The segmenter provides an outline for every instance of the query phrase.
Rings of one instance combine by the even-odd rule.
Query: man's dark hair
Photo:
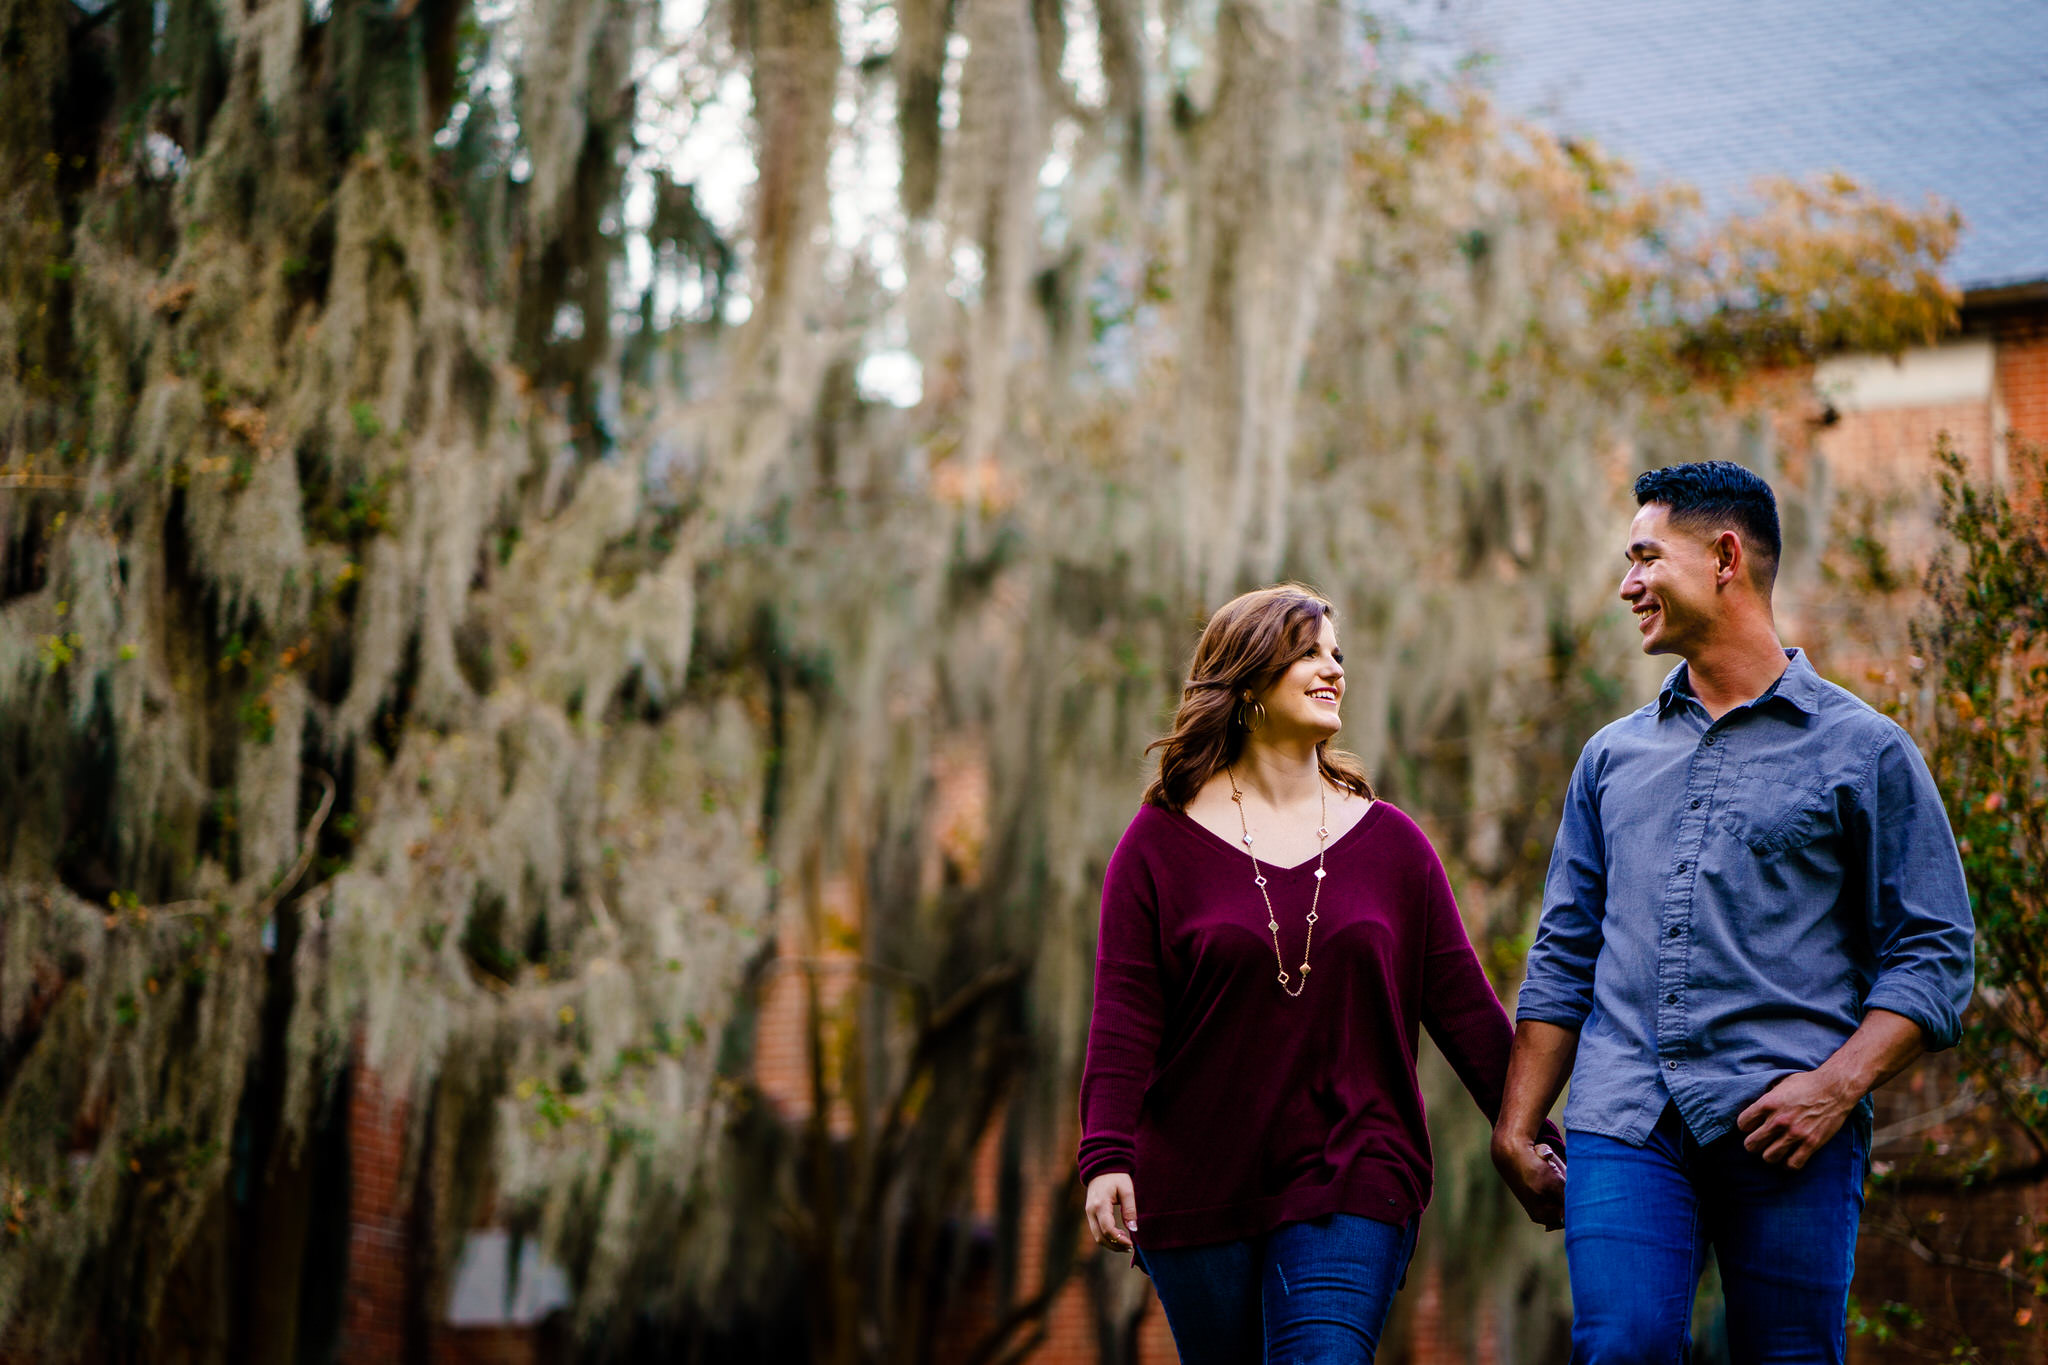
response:
[[[1669,466],[1640,474],[1633,485],[1639,507],[1655,503],[1669,507],[1671,523],[1692,531],[1734,529],[1741,535],[1746,551],[1755,559],[1756,583],[1767,593],[1773,584],[1781,549],[1780,526],[1775,495],[1767,482],[1749,469],[1730,461],[1716,460]]]

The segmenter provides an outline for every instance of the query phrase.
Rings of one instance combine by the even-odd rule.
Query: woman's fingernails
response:
[[[1127,1228],[1134,1233],[1137,1229],[1137,1224],[1134,1220],[1127,1223]]]

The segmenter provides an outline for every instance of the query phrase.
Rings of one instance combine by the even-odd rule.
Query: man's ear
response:
[[[1738,579],[1746,570],[1746,549],[1738,533],[1732,530],[1724,530],[1715,537],[1712,548],[1716,563],[1716,579],[1717,587],[1727,586]]]

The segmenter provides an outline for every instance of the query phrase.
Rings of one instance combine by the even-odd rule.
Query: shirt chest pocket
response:
[[[1720,809],[1721,826],[1758,854],[1768,854],[1806,845],[1839,832],[1839,819],[1833,795],[1817,773],[1782,764],[1754,761],[1743,764],[1724,788]]]

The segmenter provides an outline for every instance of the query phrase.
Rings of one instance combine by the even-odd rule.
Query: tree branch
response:
[[[1981,1260],[1931,1246],[1905,1225],[1891,1220],[1883,1220],[1873,1226],[1873,1231],[1895,1244],[1904,1246],[1917,1258],[1927,1265],[1985,1275],[2005,1281],[2032,1296],[2031,1284],[2028,1278],[2013,1267],[1995,1262]]]
[[[314,774],[324,786],[323,795],[302,837],[299,854],[288,871],[257,904],[255,918],[259,921],[266,919],[303,876],[309,867],[316,852],[318,835],[331,810],[337,792],[333,778],[323,771],[314,770]]]
[[[2010,1185],[2028,1185],[2048,1176],[2048,1159],[2038,1159],[2017,1167],[2001,1170],[1989,1175],[1966,1178],[1959,1175],[1926,1173],[1892,1174],[1884,1177],[1883,1186],[1896,1193],[1952,1193],[1957,1191],[1995,1188]]]

